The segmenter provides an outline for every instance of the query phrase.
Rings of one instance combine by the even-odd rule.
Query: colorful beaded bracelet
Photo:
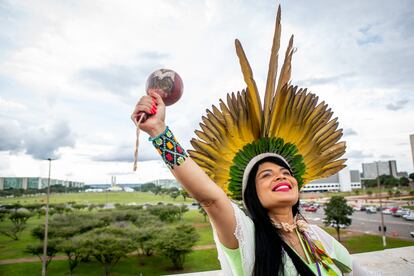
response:
[[[173,166],[176,165],[178,166],[182,164],[188,156],[186,152],[177,141],[173,134],[170,130],[168,125],[164,131],[164,132],[153,138],[150,137],[149,139],[157,150],[163,159],[167,166],[171,169],[173,169]]]

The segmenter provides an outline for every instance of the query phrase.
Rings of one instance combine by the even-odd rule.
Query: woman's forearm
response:
[[[203,206],[208,206],[212,204],[218,200],[222,197],[227,197],[224,192],[224,191],[219,188],[208,176],[190,157],[187,157],[184,163],[179,166],[175,166],[171,171],[175,177],[194,199],[196,199]]]

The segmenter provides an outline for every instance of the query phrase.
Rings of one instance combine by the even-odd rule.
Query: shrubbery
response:
[[[175,269],[182,269],[186,257],[198,239],[198,235],[192,225],[177,224],[184,212],[189,211],[186,205],[179,206],[159,204],[158,205],[134,206],[119,206],[115,209],[108,210],[103,209],[92,212],[88,212],[85,205],[81,208],[71,208],[67,205],[55,205],[52,209],[61,208],[62,212],[56,212],[50,219],[48,229],[49,246],[48,253],[48,264],[58,251],[64,253],[67,257],[69,273],[72,274],[77,265],[83,260],[94,258],[102,265],[104,274],[108,275],[112,267],[118,263],[120,259],[127,255],[148,256],[155,254],[163,255],[170,259]],[[25,250],[40,258],[43,252],[41,244],[44,238],[44,225],[39,225],[32,230],[32,236],[39,240],[39,245],[29,246]],[[72,209],[71,213],[64,213],[67,208]],[[84,209],[84,211],[76,211],[76,209]]]

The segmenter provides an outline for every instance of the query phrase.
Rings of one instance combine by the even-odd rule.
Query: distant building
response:
[[[338,173],[326,178],[313,181],[306,185],[302,190],[304,192],[329,192],[346,191],[350,191],[354,189],[361,189],[361,183],[360,172],[357,170],[350,170],[346,168]]]
[[[160,186],[164,188],[171,188],[175,187],[177,188],[181,188],[181,185],[174,179],[157,179],[159,180],[155,180],[151,182],[155,184],[155,185]]]
[[[25,189],[23,190],[32,189],[41,189],[47,187],[48,182],[48,178],[36,177],[0,177],[0,190],[11,189]],[[50,179],[50,186],[59,185],[66,187],[75,187],[80,188],[84,187],[84,183],[80,182],[65,180],[54,179]]]
[[[392,177],[398,178],[398,172],[396,162],[395,160],[390,160],[388,161],[381,161],[370,163],[362,163],[363,175],[363,179],[376,179],[378,175],[385,175],[394,176]],[[377,166],[378,163],[378,168]]]
[[[398,178],[399,178],[403,177],[408,178],[408,176],[409,176],[407,172],[403,171],[402,172],[398,172],[397,174]]]
[[[413,169],[414,167],[414,134],[411,134],[410,137],[411,151],[413,162]]]

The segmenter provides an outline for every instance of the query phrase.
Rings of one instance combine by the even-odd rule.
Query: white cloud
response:
[[[206,109],[230,92],[245,88],[234,48],[234,38],[240,38],[251,64],[259,89],[263,91],[268,65],[268,58],[273,33],[276,4],[271,1],[157,1],[144,2],[118,1],[93,1],[73,2],[57,1],[25,2],[3,1],[0,5],[0,107],[0,146],[6,159],[2,174],[11,173],[24,176],[27,172],[43,174],[43,167],[36,158],[60,154],[60,159],[54,162],[54,173],[63,178],[68,176],[90,183],[105,183],[113,173],[119,175],[118,181],[135,182],[152,178],[165,169],[156,161],[142,161],[143,170],[136,174],[130,174],[135,132],[129,117],[135,103],[144,92],[145,80],[148,74],[160,67],[170,68],[178,71],[184,81],[184,94],[180,101],[167,109],[167,122],[185,148],[189,148],[191,137]],[[332,107],[345,133],[350,167],[360,169],[360,163],[388,156],[395,156],[400,170],[413,171],[407,140],[414,130],[414,110],[408,108],[414,101],[413,87],[414,61],[413,11],[411,1],[351,1],[329,4],[325,1],[302,1],[282,1],[282,53],[289,37],[293,32],[297,49],[293,59],[292,83],[307,87]],[[159,158],[143,133],[140,145],[141,161]]]

